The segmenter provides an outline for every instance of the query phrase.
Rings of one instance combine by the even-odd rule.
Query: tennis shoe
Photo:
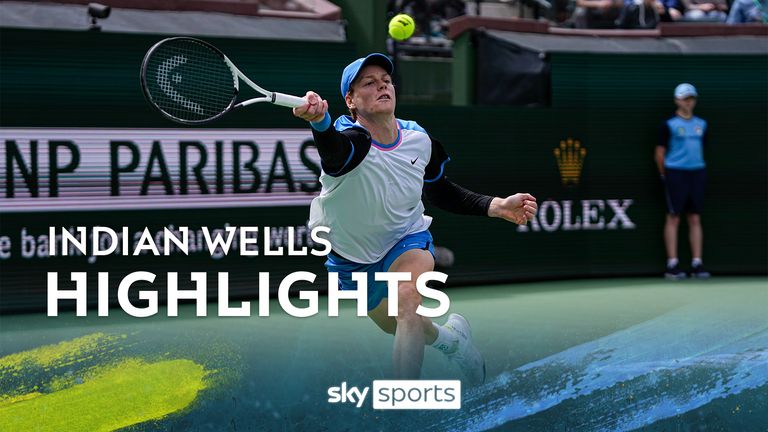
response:
[[[678,263],[672,267],[668,266],[664,275],[666,279],[673,280],[680,280],[686,278],[686,273],[681,270]]]
[[[709,272],[704,269],[703,265],[697,265],[692,267],[691,273],[691,277],[693,278],[700,279],[706,279],[710,277],[711,276]]]
[[[483,356],[475,346],[472,341],[471,329],[468,322],[462,315],[456,314],[451,314],[444,326],[455,334],[458,338],[458,347],[453,353],[447,354],[448,359],[457,364],[469,382],[471,386],[479,385],[485,382],[486,374],[485,362]]]

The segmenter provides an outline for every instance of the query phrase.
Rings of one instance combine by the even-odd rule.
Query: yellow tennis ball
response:
[[[412,17],[406,14],[398,14],[391,19],[389,23],[389,35],[394,39],[398,41],[402,41],[411,37],[415,30],[415,23]]]

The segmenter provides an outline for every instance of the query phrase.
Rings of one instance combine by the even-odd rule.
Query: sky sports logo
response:
[[[346,382],[342,382],[341,385],[328,388],[328,403],[334,404],[339,403],[353,403],[357,408],[361,408],[370,392],[374,409],[461,409],[461,382],[457,380],[375,380],[373,384],[372,393],[370,387],[359,388],[354,386],[348,386]]]

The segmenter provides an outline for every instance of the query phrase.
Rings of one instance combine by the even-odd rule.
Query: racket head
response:
[[[198,39],[186,37],[174,37],[162,40],[151,47],[144,57],[141,68],[141,86],[147,100],[166,117],[173,121],[185,124],[200,124],[213,121],[232,109],[239,91],[238,86],[238,72],[222,52],[209,43]]]

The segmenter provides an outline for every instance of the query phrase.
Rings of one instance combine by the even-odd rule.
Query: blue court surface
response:
[[[472,325],[475,341],[487,359],[488,379],[483,386],[462,389],[462,409],[450,411],[374,411],[369,400],[358,409],[352,404],[328,404],[327,388],[346,382],[351,386],[370,386],[373,380],[391,378],[392,336],[382,333],[368,318],[355,318],[352,303],[344,305],[339,318],[328,318],[321,298],[321,314],[308,318],[287,317],[274,302],[271,317],[257,317],[255,300],[251,318],[218,318],[213,304],[208,311],[211,317],[196,318],[193,304],[180,307],[179,317],[132,318],[113,308],[110,318],[76,317],[70,312],[52,319],[41,313],[0,317],[0,430],[17,430],[32,423],[37,430],[108,430],[116,428],[133,431],[379,430],[642,431],[768,431],[768,278],[755,277],[669,282],[658,279],[582,280],[449,289],[451,312],[463,313]],[[436,350],[426,348],[422,379],[460,379],[459,371]],[[107,416],[99,403],[122,396],[130,399]],[[135,384],[159,365],[178,365],[139,386]],[[178,377],[163,385],[163,378],[189,370],[200,376],[198,383]],[[138,375],[125,365],[128,359],[140,365]]]

